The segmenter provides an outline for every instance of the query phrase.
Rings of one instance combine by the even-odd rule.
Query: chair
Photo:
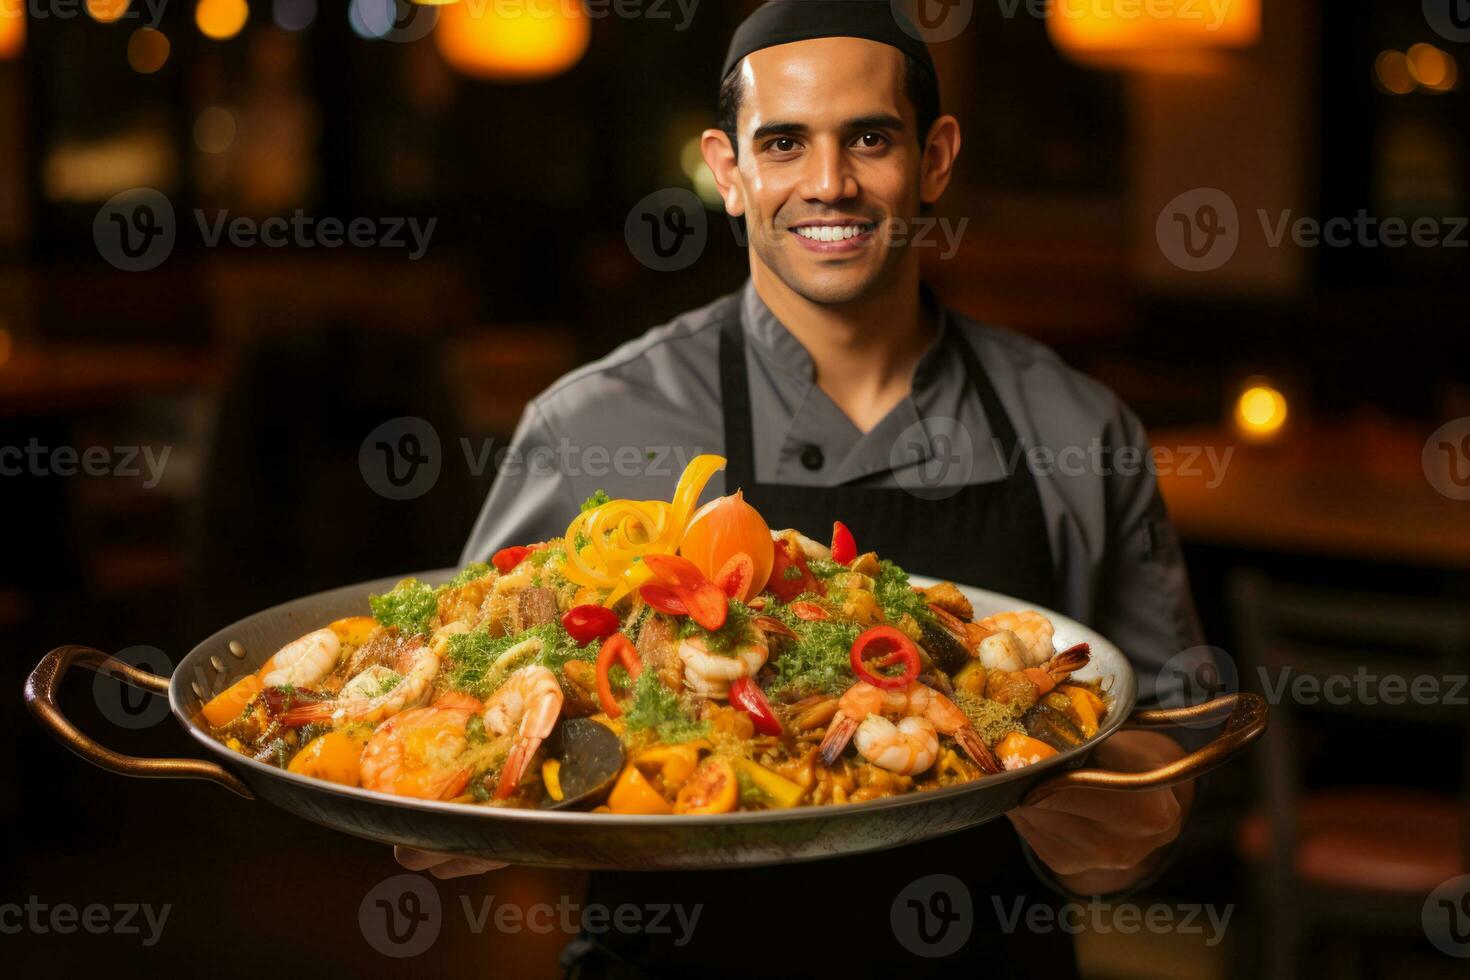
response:
[[[1254,866],[1265,918],[1267,977],[1304,976],[1300,955],[1307,929],[1335,925],[1332,946],[1349,974],[1358,972],[1363,937],[1375,932],[1422,938],[1421,908],[1429,891],[1470,868],[1470,712],[1464,705],[1470,686],[1453,689],[1470,661],[1470,609],[1450,601],[1334,591],[1275,582],[1253,569],[1232,575],[1230,595],[1243,676],[1256,678],[1272,705],[1272,724],[1256,757],[1263,805],[1238,828],[1237,848]],[[1327,740],[1328,757],[1351,772],[1331,781],[1307,775],[1312,744],[1335,727],[1347,731]],[[1381,681],[1387,677],[1438,678],[1438,698],[1424,698]],[[1444,790],[1417,788],[1406,780],[1449,776]],[[1423,754],[1415,749],[1439,744],[1448,751]],[[1458,752],[1459,770],[1444,770]]]

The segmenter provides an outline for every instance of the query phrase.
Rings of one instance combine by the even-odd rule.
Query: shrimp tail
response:
[[[859,724],[858,720],[848,716],[839,710],[830,723],[826,734],[818,749],[825,765],[832,766],[841,755],[851,740]]]
[[[278,720],[287,727],[300,727],[314,723],[322,723],[330,721],[337,706],[336,702],[329,700],[324,700],[306,703],[297,703],[280,714]]]
[[[506,799],[518,788],[523,776],[542,740],[538,738],[530,738],[517,741],[508,754],[500,775],[495,795],[497,799]]]
[[[965,724],[954,733],[954,737],[968,755],[980,768],[985,774],[994,775],[1003,771],[1001,765],[973,727]]]

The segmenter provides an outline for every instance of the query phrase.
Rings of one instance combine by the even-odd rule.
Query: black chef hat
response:
[[[937,77],[931,55],[918,30],[891,0],[771,0],[752,13],[735,31],[728,50],[721,77],[726,79],[747,55],[759,50],[783,44],[828,37],[853,37],[867,39],[895,47],[911,57],[932,78]]]

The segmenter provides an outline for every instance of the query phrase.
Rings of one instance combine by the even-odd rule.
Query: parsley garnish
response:
[[[697,721],[690,718],[678,696],[659,681],[656,670],[644,670],[633,684],[632,696],[625,717],[628,730],[653,730],[661,741],[671,744],[686,742],[708,735],[710,723]]]

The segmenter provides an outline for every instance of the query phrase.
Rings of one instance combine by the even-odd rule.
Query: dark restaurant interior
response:
[[[528,401],[562,374],[745,281],[748,254],[698,154],[698,135],[714,121],[717,67],[732,29],[756,4],[473,0],[432,7],[385,0],[0,0],[0,442],[7,524],[0,587],[7,741],[0,786],[7,831],[3,903],[171,905],[159,937],[1,924],[7,961],[69,975],[100,966],[122,975],[204,969],[219,976],[397,969],[359,931],[358,902],[398,868],[388,850],[197,782],[124,779],[76,760],[27,715],[19,692],[42,654],[64,643],[86,644],[165,674],[203,637],[256,610],[335,586],[454,564],[495,476],[495,461]],[[1200,683],[1265,695],[1272,729],[1242,760],[1203,779],[1175,864],[1131,903],[1228,915],[1223,928],[1129,929],[1105,910],[1075,936],[1082,975],[1098,977],[1463,977],[1470,944],[1470,621],[1470,330],[1466,329],[1470,188],[1470,26],[1464,2],[1261,0],[1161,3],[1151,16],[1122,0],[945,5],[964,27],[930,39],[947,109],[962,121],[966,146],[938,213],[956,237],[923,253],[924,277],[947,306],[1038,340],[1113,389],[1145,422],[1218,669]],[[81,730],[133,756],[199,753],[170,717],[87,675],[69,679],[66,709]],[[456,917],[412,966],[444,975],[555,976],[562,935],[480,934]],[[361,462],[368,433],[403,416],[427,420],[441,443],[438,481],[409,500],[380,493]],[[634,243],[649,195],[677,192],[708,230],[698,254],[664,263]],[[575,875],[523,868],[435,883],[445,905],[568,893]]]

